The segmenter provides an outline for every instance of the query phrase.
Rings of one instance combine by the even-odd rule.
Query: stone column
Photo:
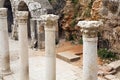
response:
[[[57,24],[56,29],[56,44],[60,43],[59,42],[59,28]]]
[[[58,24],[58,16],[50,14],[50,15],[47,16],[47,20],[45,24],[45,49],[46,63],[46,72],[45,70],[46,73],[45,79],[46,78],[45,80],[56,80],[56,58],[55,43],[55,36],[56,28]]]
[[[42,49],[43,47],[43,43],[44,35],[43,37],[44,33],[44,25],[42,21],[43,20],[37,20],[37,32],[38,44],[38,49]]]
[[[96,21],[79,21],[78,26],[80,26],[82,29],[81,30],[83,34],[83,80],[97,80],[98,65],[97,62],[97,39],[98,41],[97,33],[99,29],[99,26],[102,25],[102,22]]]
[[[5,75],[7,75],[11,73],[10,66],[10,62],[9,49],[9,44],[8,39],[9,41],[8,36],[8,32],[7,19],[7,9],[5,8],[0,8],[0,59],[1,59],[0,63],[1,73],[0,74]]]
[[[36,41],[35,38],[35,25],[36,27],[35,22],[37,20],[31,19],[30,22],[31,26],[30,24],[31,28],[31,47],[34,48],[34,42]]]
[[[19,41],[19,45],[20,49],[19,53],[20,57],[20,68],[19,71],[20,69],[19,76],[20,80],[29,80],[29,70],[28,55],[28,39],[27,30],[27,26],[28,12],[26,11],[18,11],[17,13],[18,25],[19,30],[18,28],[19,32],[18,30]]]

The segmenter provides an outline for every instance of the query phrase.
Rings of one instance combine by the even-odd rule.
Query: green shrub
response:
[[[91,17],[91,9],[90,8],[86,8],[85,12],[84,13],[84,17]]]
[[[107,50],[106,48],[103,48],[98,50],[98,55],[101,59],[110,60],[114,60],[118,59],[117,54]]]
[[[77,23],[76,24],[76,20],[72,20],[70,24],[70,25],[73,29]]]
[[[83,39],[81,37],[79,40],[79,44],[83,44]]]
[[[77,4],[78,2],[78,0],[70,0],[73,2],[71,3]]]

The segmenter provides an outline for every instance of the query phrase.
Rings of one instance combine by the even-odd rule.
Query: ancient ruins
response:
[[[120,79],[115,76],[115,73],[119,72],[120,66],[120,60],[115,61],[105,65],[99,65],[98,62],[98,45],[101,47],[109,48],[109,50],[115,52],[119,54],[120,52],[120,45],[119,47],[120,41],[120,19],[120,1],[118,0],[105,0],[107,1],[95,0],[94,2],[91,10],[92,18],[87,20],[78,20],[77,24],[75,25],[79,27],[80,28],[78,28],[82,36],[83,45],[82,43],[82,45],[83,49],[81,53],[77,53],[77,55],[69,54],[64,55],[64,52],[69,53],[69,47],[65,52],[64,50],[62,55],[57,53],[62,53],[62,51],[57,51],[58,47],[62,46],[64,46],[59,43],[60,42],[59,31],[59,23],[60,15],[54,14],[52,13],[54,7],[52,6],[48,0],[0,0],[0,80],[120,80]],[[66,0],[66,5],[63,12],[65,14],[70,13],[68,17],[64,19],[66,22],[69,16],[69,20],[73,19],[71,12],[75,9],[73,8],[72,7],[72,1],[70,0]],[[82,58],[82,68],[79,66],[75,66],[71,64],[73,60],[74,61],[78,60]],[[109,41],[110,46],[105,46],[101,43],[99,43],[99,41],[101,37]],[[85,4],[85,3],[89,4],[92,0],[79,0],[81,1]],[[99,3],[99,7],[97,4],[97,9],[95,8],[96,4],[94,3]],[[83,54],[83,57],[79,56],[79,55]],[[102,33],[102,36],[97,34]],[[62,60],[58,59],[58,57],[62,59]],[[117,76],[120,76],[118,73]],[[67,8],[71,8],[69,9],[67,10]],[[34,56],[32,55],[30,54],[34,54]],[[87,7],[87,5],[84,5],[85,6]],[[69,22],[66,23],[69,24]],[[64,25],[66,25],[65,22]],[[67,47],[66,44],[65,47]],[[66,9],[67,11],[65,12]]]

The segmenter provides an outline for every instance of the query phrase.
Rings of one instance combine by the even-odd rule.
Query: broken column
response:
[[[83,34],[83,80],[97,80],[98,65],[97,62],[97,42],[98,40],[97,33],[99,29],[99,26],[102,25],[102,22],[98,21],[79,21],[78,26],[80,26],[82,29],[81,30]]]
[[[0,8],[0,58],[1,60],[0,64],[1,72],[0,74],[5,75],[7,75],[11,73],[10,66],[10,62],[9,49],[9,44],[8,39],[9,41],[8,37],[8,33],[7,20],[7,9],[5,8]]]
[[[49,15],[47,15],[47,20],[45,24],[45,49],[46,63],[46,72],[45,70],[46,74],[45,77],[46,79],[44,80],[56,80],[56,58],[55,43],[55,36],[56,28],[58,24],[58,19],[59,17],[55,15],[51,14]]]
[[[20,57],[20,68],[19,71],[20,69],[19,76],[20,80],[29,80],[29,70],[28,55],[28,39],[27,30],[27,26],[28,12],[26,11],[19,11],[17,12],[18,26],[19,30],[18,33],[19,39],[18,37],[19,41],[19,45],[20,49],[19,53]]]

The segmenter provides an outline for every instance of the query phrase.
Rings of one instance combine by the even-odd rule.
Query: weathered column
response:
[[[1,59],[0,63],[1,73],[0,74],[5,75],[7,75],[11,73],[10,68],[10,62],[9,49],[9,44],[8,39],[9,41],[8,37],[8,33],[7,20],[7,9],[5,8],[0,8],[0,59]]]
[[[36,27],[35,22],[36,20],[35,19],[31,19],[30,21],[31,31],[31,48],[34,48],[34,42],[36,41],[35,38],[35,25]]]
[[[50,14],[50,15],[47,16],[47,20],[45,26],[45,49],[46,63],[46,72],[45,70],[46,74],[46,78],[45,76],[46,79],[44,80],[56,80],[56,60],[55,45],[55,34],[56,28],[58,24],[58,16]]]
[[[20,69],[19,75],[19,79],[22,80],[29,80],[29,70],[28,55],[28,39],[27,30],[27,26],[28,12],[26,11],[18,11],[17,13],[18,25],[19,30],[18,28],[19,32],[18,30],[19,41],[19,45],[20,49],[19,53],[20,57],[20,68],[19,71]]]
[[[37,20],[37,32],[38,44],[38,49],[42,49],[43,47],[44,34],[44,25],[42,21],[43,20]]]
[[[79,21],[78,26],[80,26],[82,29],[81,30],[83,34],[83,80],[97,80],[98,65],[97,62],[97,39],[98,41],[97,33],[99,29],[99,26],[102,25],[102,22],[96,21]]]

